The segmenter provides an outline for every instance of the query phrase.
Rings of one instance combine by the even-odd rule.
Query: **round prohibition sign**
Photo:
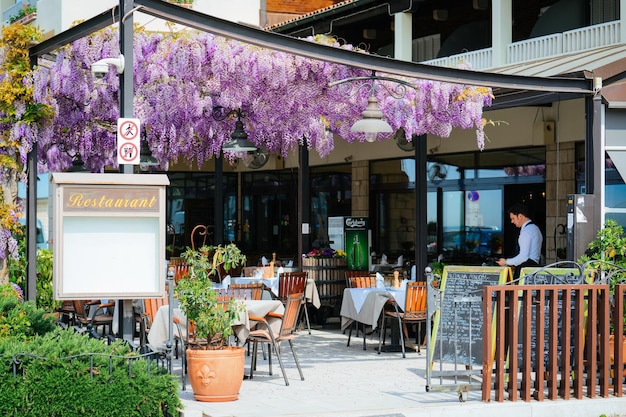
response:
[[[139,128],[138,124],[131,120],[126,120],[118,126],[118,132],[119,136],[125,140],[132,140],[138,137],[139,133]]]
[[[129,162],[133,161],[138,153],[138,149],[136,145],[131,142],[130,142],[123,144],[120,148],[120,158],[125,161]]]

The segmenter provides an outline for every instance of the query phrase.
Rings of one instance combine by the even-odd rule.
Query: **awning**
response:
[[[601,93],[611,108],[611,103],[626,105],[626,88],[621,81],[626,73],[626,45],[619,44],[544,59],[515,64],[487,70],[485,72],[492,73],[536,77],[558,77],[590,80],[599,76],[603,82],[603,88]],[[551,102],[576,97],[571,95],[555,92],[543,94],[521,90],[499,88],[493,90],[497,98],[492,109],[508,107],[514,102],[518,106],[547,104]]]

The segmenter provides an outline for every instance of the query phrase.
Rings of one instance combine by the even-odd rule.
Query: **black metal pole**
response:
[[[427,167],[427,135],[412,137],[415,144],[415,192],[416,222],[415,251],[416,281],[425,281],[425,269],[427,265],[427,183],[426,179]]]
[[[125,61],[124,70],[119,79],[120,87],[120,117],[125,118],[134,118],[133,99],[134,94],[133,71],[134,60],[133,47],[133,13],[131,12],[134,6],[134,0],[120,0],[119,4],[120,10],[120,31],[119,35],[120,51],[123,56]],[[124,340],[133,341],[134,335],[134,315],[132,303],[131,301],[118,300],[119,334]],[[133,174],[134,166],[127,164],[120,165],[120,172],[127,174]]]
[[[25,299],[31,301],[36,301],[36,278],[37,266],[36,262],[37,258],[37,245],[36,241],[37,227],[37,161],[38,143],[34,142],[32,148],[27,157],[27,196],[26,219],[26,256],[27,266],[26,287],[24,293]]]
[[[221,156],[215,158],[214,182],[215,180],[214,199],[214,244],[220,244],[224,243],[224,195],[223,172],[223,157]]]
[[[310,189],[310,181],[309,158],[308,148],[305,146],[300,146],[299,151],[299,164],[298,187],[298,262],[300,270],[302,270],[302,254],[307,253],[310,249],[310,208],[311,204]],[[302,231],[306,228],[306,234]]]

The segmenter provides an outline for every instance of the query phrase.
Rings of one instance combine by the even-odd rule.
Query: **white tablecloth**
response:
[[[344,291],[341,309],[340,313],[341,317],[341,329],[345,329],[354,321],[368,325],[375,329],[377,326],[379,317],[385,304],[391,299],[395,300],[401,310],[405,307],[406,289],[359,288],[346,288]]]
[[[253,283],[262,281],[264,285],[270,289],[274,296],[277,296],[279,292],[279,278],[274,278],[262,279],[251,277],[230,277],[230,283],[240,284]],[[319,294],[315,281],[308,277],[305,292],[305,301],[312,304],[315,308],[319,308],[321,305]]]
[[[281,301],[277,300],[237,300],[246,307],[233,327],[234,332],[240,343],[244,343],[251,329],[255,327],[257,322],[249,320],[249,316],[255,316],[264,317],[270,312],[280,314],[284,314],[284,307]],[[169,308],[167,305],[159,308],[148,333],[148,343],[153,350],[163,350],[168,339]],[[187,324],[187,320],[185,315],[180,308],[173,308],[173,316],[179,319],[181,330],[186,336]],[[276,331],[280,330],[281,320],[269,317],[268,321],[271,327]],[[176,337],[178,334],[177,327],[173,326],[173,333]]]

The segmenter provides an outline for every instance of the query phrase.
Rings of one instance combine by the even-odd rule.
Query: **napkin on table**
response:
[[[387,257],[384,253],[381,257],[381,259],[380,264],[382,265],[386,265],[388,264]]]
[[[403,255],[400,255],[397,260],[397,265],[395,266],[402,266],[403,264]]]
[[[267,266],[269,263],[268,259],[264,256],[262,256],[261,261],[263,266]]]
[[[379,288],[385,288],[385,286],[384,277],[378,272],[376,272],[376,287]]]

